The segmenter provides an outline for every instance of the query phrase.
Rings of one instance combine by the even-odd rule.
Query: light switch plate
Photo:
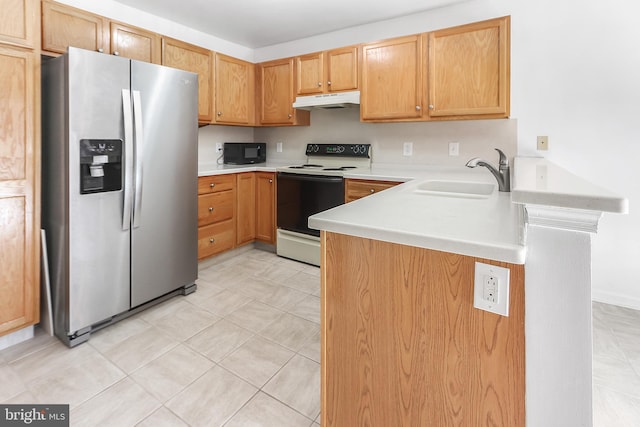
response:
[[[479,309],[509,317],[508,316],[509,308],[509,292],[510,270],[507,268],[476,262],[475,267],[474,294],[474,307]]]
[[[459,156],[459,143],[457,142],[450,142],[448,147],[449,149],[449,156]]]
[[[276,145],[276,152],[280,152],[279,153],[283,151],[283,143],[281,142],[277,142]]]
[[[412,156],[413,154],[413,142],[404,142],[403,147],[403,156]]]
[[[549,142],[548,136],[537,136],[537,150],[543,151],[547,151],[548,150]]]

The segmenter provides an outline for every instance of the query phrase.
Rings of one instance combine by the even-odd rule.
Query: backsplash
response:
[[[517,146],[517,121],[513,119],[477,120],[438,122],[376,123],[363,123],[359,121],[359,108],[349,108],[337,110],[312,110],[310,127],[235,128],[226,126],[208,126],[200,129],[199,150],[199,163],[214,162],[217,157],[215,150],[215,142],[248,141],[266,142],[268,160],[283,163],[296,163],[303,160],[306,143],[372,143],[372,160],[374,164],[415,165],[464,165],[471,157],[481,157],[492,163],[497,163],[497,153],[492,149],[496,147],[502,149],[511,160],[516,154]],[[448,156],[449,142],[459,142],[459,156]],[[403,156],[403,142],[413,142],[413,156]],[[279,142],[283,143],[283,151],[278,153],[275,146]]]

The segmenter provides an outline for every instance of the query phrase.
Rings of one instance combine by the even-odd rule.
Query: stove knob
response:
[[[339,153],[343,153],[345,151],[345,147],[343,146],[338,146],[337,148],[337,152]]]
[[[315,153],[319,151],[319,146],[316,144],[314,144],[312,148],[313,152]]]

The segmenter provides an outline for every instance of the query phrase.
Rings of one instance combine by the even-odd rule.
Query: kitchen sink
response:
[[[449,197],[472,198],[488,198],[496,189],[496,185],[492,183],[457,181],[432,180],[419,183],[414,189],[414,193],[420,194],[444,196]]]

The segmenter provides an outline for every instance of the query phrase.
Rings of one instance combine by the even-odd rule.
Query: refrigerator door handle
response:
[[[133,228],[139,228],[142,206],[143,184],[143,145],[144,141],[142,117],[142,109],[140,92],[133,90],[133,102],[135,142],[135,187],[134,198],[133,221]]]
[[[132,195],[133,157],[133,117],[131,103],[131,95],[129,89],[122,89],[123,116],[124,122],[124,137],[125,157],[124,161],[125,165],[124,178],[124,192],[122,226],[122,230],[128,230],[131,222]]]

